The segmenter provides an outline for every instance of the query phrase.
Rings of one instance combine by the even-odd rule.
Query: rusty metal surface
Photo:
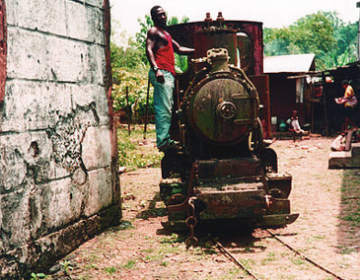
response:
[[[261,22],[241,21],[226,21],[225,19],[224,23],[227,27],[246,34],[250,39],[252,48],[251,55],[253,62],[251,66],[247,70],[246,68],[246,73],[250,75],[263,75],[263,37],[262,24]],[[168,26],[167,30],[177,42],[184,46],[190,47],[194,47],[194,34],[201,31],[204,25],[204,22],[192,22],[183,24]],[[198,54],[201,55],[201,52]]]
[[[264,134],[264,138],[272,138],[271,125],[270,100],[269,80],[269,76],[265,75],[260,75],[262,76],[251,76],[249,77],[252,82],[258,91],[261,107],[259,115],[262,121],[263,128]]]
[[[183,110],[186,114],[191,126],[206,142],[227,145],[231,145],[246,140],[251,130],[255,128],[258,116],[259,100],[257,91],[246,75],[241,69],[231,66],[228,61],[230,54],[227,49],[221,48],[207,50],[207,56],[195,60],[195,69],[198,64],[206,63],[207,66],[200,71],[196,73],[192,85],[185,91],[185,99],[183,103]],[[232,38],[230,32],[226,37]]]
[[[206,209],[200,215],[201,219],[215,219],[249,217],[253,217],[260,216],[264,214],[263,207],[264,209],[263,201],[262,201],[265,194],[265,190],[248,190],[246,191],[235,191],[213,192],[209,191],[198,194],[197,197],[206,205]]]
[[[219,159],[198,161],[195,162],[197,180],[204,181],[212,179],[219,179],[219,180],[224,178],[229,179],[229,177],[248,177],[259,176],[261,167],[258,159],[249,157],[247,158]]]
[[[4,99],[5,93],[6,72],[7,52],[7,32],[6,11],[5,2],[4,0],[0,0],[0,107]]]
[[[254,189],[252,190],[230,191],[221,191],[223,192],[209,190],[203,191],[195,196],[206,206],[205,210],[200,213],[200,218],[203,220],[219,219],[244,218],[248,217],[249,218],[268,215],[290,214],[290,200],[283,198],[275,198],[265,194],[264,189]]]
[[[273,173],[269,173],[271,174],[267,174],[269,189],[278,189],[287,197],[290,195],[292,182],[292,176],[288,174],[283,174]]]
[[[219,30],[218,32],[214,32],[210,33],[201,31],[194,33],[194,38],[195,58],[201,58],[206,56],[208,50],[215,48],[226,48],[230,55],[230,63],[237,66],[237,60],[236,51],[236,33],[232,31],[226,30]]]
[[[204,80],[199,84],[198,91],[196,89],[189,109],[190,120],[194,128],[208,140],[223,143],[235,142],[239,140],[243,140],[243,137],[247,135],[255,120],[257,110],[256,109],[257,105],[256,98],[252,96],[248,89],[242,84],[228,76],[222,74],[220,78],[219,75],[210,76]]]

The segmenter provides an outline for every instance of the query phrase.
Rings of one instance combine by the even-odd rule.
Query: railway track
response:
[[[295,278],[298,279],[309,279],[313,280],[317,279],[336,280],[348,280],[339,275],[338,275],[319,263],[308,257],[304,254],[287,243],[272,230],[263,230],[269,235],[261,238],[271,240],[269,244],[273,242],[280,243],[284,251],[280,256],[289,256],[288,259],[292,256],[296,256],[309,265],[309,267],[305,272],[303,268],[298,268],[296,264],[292,265],[296,267],[292,270],[292,274],[296,269],[301,274],[301,278]],[[209,236],[210,239],[222,254],[223,254],[248,275],[248,279],[264,280],[277,279],[294,279],[292,278],[275,278],[274,275],[269,275],[266,273],[260,272],[255,268],[249,268],[248,259],[244,260],[244,252],[239,252],[239,250],[234,248],[226,248],[221,242],[217,240],[213,237]],[[266,248],[269,250],[272,248]],[[274,265],[272,267],[274,270]],[[286,273],[284,270],[284,274]]]

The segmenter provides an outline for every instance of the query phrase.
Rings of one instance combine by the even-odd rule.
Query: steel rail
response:
[[[272,237],[299,256],[303,259],[312,264],[323,271],[331,275],[337,279],[340,280],[346,280],[340,276],[339,276],[333,272],[321,265],[312,260],[291,246],[281,239],[268,229],[266,229],[266,233],[267,231]]]
[[[216,241],[211,237],[209,237],[210,239],[224,255],[231,259],[234,263],[242,269],[250,276],[257,280],[261,280],[248,269],[246,268],[244,264],[243,264],[232,255],[222,244],[217,241]]]
[[[346,279],[338,275],[321,265],[317,263],[303,254],[301,253],[291,246],[284,241],[275,234],[268,229],[264,230],[269,233],[270,236],[276,240],[306,261],[310,263],[321,270],[331,275],[337,279],[340,280],[346,280]],[[248,269],[247,269],[243,263],[235,258],[220,242],[216,241],[210,236],[209,237],[209,238],[224,255],[230,259],[239,267],[243,270],[250,276],[257,280],[260,280],[257,276]]]

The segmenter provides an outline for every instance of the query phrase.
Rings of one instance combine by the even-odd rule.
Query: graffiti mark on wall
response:
[[[0,193],[3,193],[9,191],[13,188],[22,184],[25,179],[26,169],[23,158],[19,150],[15,148],[3,146],[4,147],[0,147]],[[20,161],[23,164],[19,164]]]
[[[86,168],[82,160],[82,143],[86,133],[89,124],[82,124],[79,120],[75,120],[71,118],[68,122],[60,125],[51,136],[51,140],[53,144],[53,150],[55,162],[65,169],[71,174],[73,179],[73,183],[80,185],[86,182],[87,177],[87,173]]]
[[[82,143],[86,133],[89,124],[82,124],[79,120],[69,119],[68,123],[63,124],[57,128],[51,136],[51,140],[53,144],[53,149],[55,160],[60,166],[66,169],[69,173],[73,173],[76,169],[81,168],[82,164],[81,153],[82,155]]]
[[[67,170],[71,174],[73,183],[77,185],[80,185],[86,182],[87,178],[87,170],[82,158],[82,144],[86,134],[87,130],[90,125],[98,125],[98,117],[95,108],[95,104],[92,103],[88,106],[82,107],[78,106],[74,113],[64,118],[58,123],[54,129],[48,129],[48,135],[52,142],[53,155],[56,163],[61,167]]]

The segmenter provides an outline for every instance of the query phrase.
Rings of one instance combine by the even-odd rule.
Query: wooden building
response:
[[[272,129],[273,132],[278,131],[281,121],[285,122],[291,115],[293,110],[297,110],[299,115],[300,123],[311,123],[312,110],[313,106],[309,103],[309,99],[313,94],[313,89],[311,84],[304,74],[315,71],[315,54],[300,54],[298,55],[287,55],[267,57],[264,58],[264,74],[269,75],[270,106]]]

